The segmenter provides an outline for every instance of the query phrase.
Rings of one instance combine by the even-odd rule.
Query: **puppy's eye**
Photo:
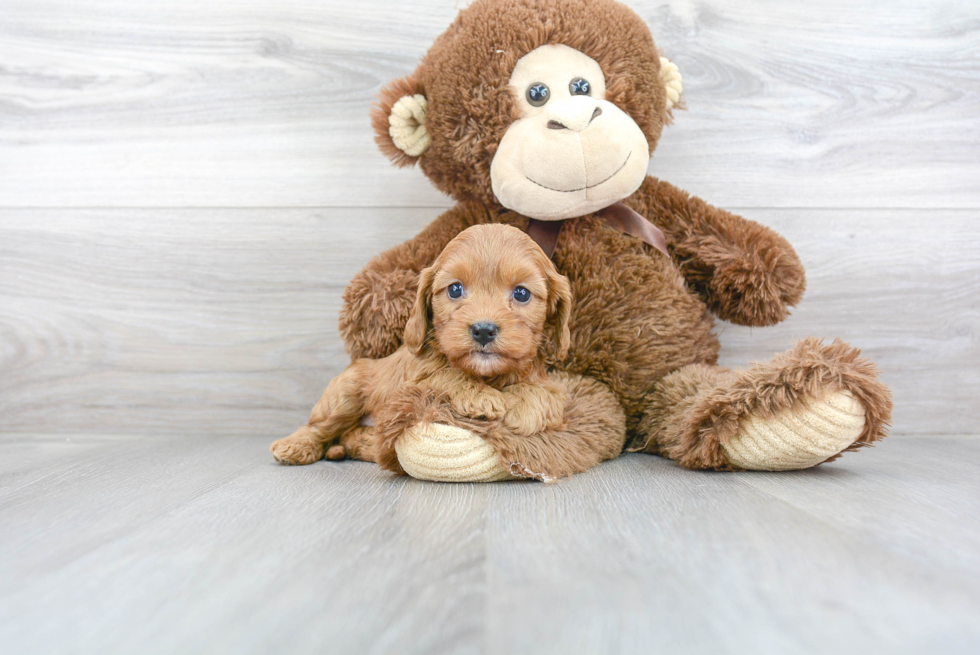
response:
[[[452,299],[458,299],[463,295],[464,289],[462,284],[457,282],[450,284],[447,288],[447,292],[448,296]]]
[[[537,107],[542,106],[548,101],[550,94],[549,88],[544,83],[534,83],[528,87],[526,94],[527,101],[533,106]]]
[[[589,82],[583,78],[576,78],[569,84],[569,88],[571,95],[589,95],[591,90]]]
[[[531,292],[527,289],[521,286],[517,286],[513,292],[513,297],[517,302],[521,303],[525,303],[529,301],[531,297]]]

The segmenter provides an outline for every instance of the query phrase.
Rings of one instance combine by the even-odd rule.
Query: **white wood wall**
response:
[[[67,433],[249,433],[279,436],[303,421],[325,383],[347,363],[335,326],[343,285],[373,254],[411,236],[449,204],[417,171],[396,170],[375,150],[367,114],[380,84],[408,72],[458,10],[453,0],[403,2],[318,0],[0,0],[0,431]],[[687,109],[664,134],[650,171],[724,207],[776,228],[793,242],[808,268],[809,292],[792,318],[776,328],[750,330],[719,324],[727,366],[766,358],[803,335],[842,336],[879,362],[896,396],[894,434],[975,433],[980,412],[980,5],[976,0],[679,1],[666,2],[629,2],[650,24],[659,45],[683,70]]]

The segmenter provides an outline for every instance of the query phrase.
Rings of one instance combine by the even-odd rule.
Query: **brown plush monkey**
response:
[[[459,202],[413,239],[374,258],[345,291],[340,328],[352,357],[384,357],[398,348],[415,296],[418,275],[459,231],[480,223],[506,223],[527,231],[552,255],[558,270],[569,279],[575,299],[568,359],[548,362],[562,375],[602,384],[580,385],[567,407],[567,429],[582,437],[572,443],[545,439],[525,445],[546,462],[563,449],[572,449],[577,471],[605,458],[587,452],[589,443],[609,440],[596,432],[596,417],[609,412],[603,385],[620,401],[627,418],[623,449],[659,454],[690,468],[782,470],[808,468],[885,437],[892,403],[874,365],[847,344],[808,338],[768,362],[734,372],[716,366],[719,348],[711,315],[742,325],[765,326],[782,321],[804,292],[805,272],[791,245],[770,229],[718,208],[646,174],[647,163],[680,95],[678,69],[661,57],[644,22],[627,7],[612,0],[477,0],[437,39],[414,73],[383,88],[372,118],[381,150],[400,166],[418,164],[433,184]],[[504,464],[511,464],[524,455],[498,450]],[[538,475],[567,474],[574,470],[542,471],[526,466]]]

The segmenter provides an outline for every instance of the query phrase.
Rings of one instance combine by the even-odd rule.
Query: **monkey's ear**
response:
[[[431,319],[432,286],[435,275],[436,266],[431,266],[420,273],[416,301],[405,327],[403,338],[404,344],[416,355],[420,354],[425,344],[428,333],[432,326]]]
[[[676,64],[664,57],[660,57],[660,78],[664,85],[666,90],[667,112],[668,118],[671,114],[673,109],[678,107],[683,89],[682,77]]]
[[[393,81],[383,87],[371,112],[372,125],[375,131],[375,140],[381,150],[395,165],[400,167],[413,165],[429,146],[431,141],[425,122],[427,103],[422,86],[413,75]]]

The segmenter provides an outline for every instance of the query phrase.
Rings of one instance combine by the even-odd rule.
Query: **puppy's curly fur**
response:
[[[311,414],[308,424],[270,447],[274,458],[284,464],[310,464],[322,458],[339,459],[348,456],[375,461],[393,471],[402,472],[394,452],[398,429],[408,414],[396,408],[412,405],[412,398],[427,398],[427,406],[440,405],[457,419],[496,427],[496,431],[519,437],[528,437],[562,425],[566,386],[547,378],[544,343],[563,357],[569,346],[568,320],[572,300],[569,284],[538,246],[523,231],[504,225],[479,225],[463,231],[446,246],[433,265],[422,272],[416,302],[405,329],[404,346],[384,359],[358,359],[330,383]]]

